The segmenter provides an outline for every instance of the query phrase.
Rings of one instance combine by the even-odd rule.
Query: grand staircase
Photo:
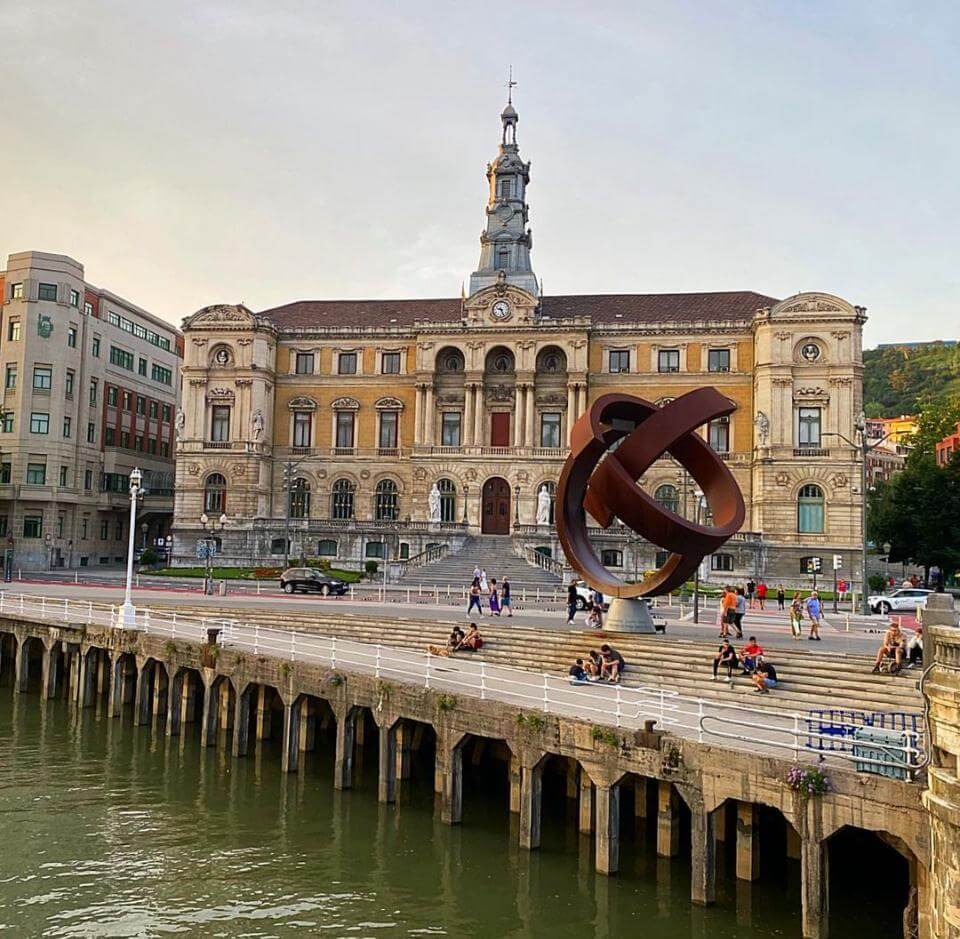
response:
[[[406,586],[414,587],[421,585],[427,588],[454,586],[458,588],[470,586],[476,566],[486,571],[488,579],[496,578],[500,582],[504,576],[508,577],[513,588],[558,588],[561,583],[561,577],[531,564],[514,553],[512,538],[496,534],[469,537],[461,549],[424,566],[413,568],[404,575],[401,582]]]

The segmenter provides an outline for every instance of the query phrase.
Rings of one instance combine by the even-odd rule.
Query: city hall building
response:
[[[479,262],[464,296],[444,299],[298,301],[258,312],[231,303],[206,307],[184,321],[183,409],[178,418],[174,556],[178,563],[195,563],[202,514],[228,518],[220,537],[222,564],[280,565],[289,556],[327,557],[354,569],[370,558],[389,561],[392,575],[457,550],[470,555],[473,537],[499,538],[502,550],[550,564],[563,560],[552,522],[552,499],[574,421],[602,394],[624,391],[658,403],[710,384],[738,403],[737,412],[701,430],[738,480],[748,508],[745,529],[708,561],[713,578],[762,576],[771,581],[806,582],[807,558],[841,555],[849,577],[861,540],[858,454],[838,434],[853,440],[862,397],[861,335],[866,311],[828,293],[806,293],[781,299],[750,292],[543,296],[532,266],[527,192],[531,175],[516,142],[517,114],[510,103],[503,112],[500,151],[487,168],[488,193]],[[653,466],[639,483],[667,508],[694,519],[701,510],[695,483],[667,457]],[[658,550],[617,525],[594,533],[605,562],[628,578],[659,563]]]

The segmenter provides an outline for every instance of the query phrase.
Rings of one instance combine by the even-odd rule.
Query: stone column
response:
[[[217,700],[218,716],[218,722],[220,730],[225,732],[232,729],[233,721],[233,710],[230,706],[229,701],[230,687],[227,681],[225,680],[220,683]]]
[[[352,708],[340,708],[335,710],[335,715],[337,720],[335,761],[334,772],[334,788],[340,790],[352,788],[353,766],[353,756],[355,743],[356,715]]]
[[[647,801],[648,783],[647,778],[640,778],[635,780],[634,785],[634,793],[635,819],[646,822],[648,811]]]
[[[825,842],[820,842],[804,837],[801,846],[801,890],[802,912],[802,934],[805,939],[826,939],[828,932],[829,902],[828,887],[828,863],[827,846]]]
[[[572,800],[577,800],[579,793],[579,786],[577,774],[578,764],[573,758],[566,758],[565,779],[566,785],[565,790],[566,798]]]
[[[520,818],[520,847],[528,850],[539,849],[541,836],[542,788],[542,762],[534,766],[521,766]]]
[[[596,829],[595,860],[597,872],[603,874],[615,874],[619,867],[619,819],[620,791],[618,785],[608,786],[596,785]]]
[[[759,857],[758,812],[755,804],[746,802],[737,802],[736,878],[743,880],[752,881],[759,879]]]
[[[15,688],[18,693],[25,693],[28,691],[29,679],[29,661],[26,637],[22,635],[17,635],[17,646],[15,658]]]
[[[151,697],[151,722],[154,727],[158,727],[160,718],[165,712],[166,697],[169,693],[169,678],[165,687],[162,679],[167,677],[165,664],[155,660],[153,672],[153,693]]]
[[[167,697],[167,709],[166,732],[168,737],[180,735],[182,711],[184,705],[183,701],[185,681],[185,673],[179,670],[170,679]]]
[[[247,685],[246,689],[238,690],[235,697],[234,729],[231,747],[232,755],[237,758],[246,756],[248,751],[249,737],[251,686]]]
[[[657,854],[662,857],[673,857],[679,853],[679,842],[680,830],[677,806],[677,796],[671,783],[661,780],[658,787]]]
[[[455,745],[444,735],[438,734],[436,754],[437,764],[437,780],[441,785],[441,820],[447,825],[459,824],[462,819],[463,754],[459,738]]]
[[[522,424],[524,386],[518,385],[515,388],[515,397],[513,417],[513,429],[512,438],[514,447],[520,447],[523,445]]]
[[[484,415],[485,405],[484,386],[478,383],[475,387],[474,428],[474,444],[477,446],[483,446],[487,443],[484,438]]]
[[[300,713],[298,743],[299,750],[303,752],[313,751],[315,749],[317,716],[311,711],[309,698],[305,694],[300,701]]]
[[[474,409],[475,405],[474,396],[475,387],[473,383],[465,383],[465,402],[462,432],[462,446],[472,446],[474,442],[473,436],[474,426]]]
[[[399,782],[411,779],[411,749],[412,731],[409,723],[401,719],[395,727],[396,743],[395,776]]]
[[[801,860],[801,840],[799,835],[792,825],[788,822],[786,826],[786,857],[793,860]]]
[[[64,646],[68,689],[68,697],[71,702],[77,702],[79,695],[80,661],[80,648],[78,644],[64,642]]]
[[[299,760],[299,730],[301,713],[299,702],[288,703],[284,700],[283,711],[284,717],[282,751],[282,773],[298,772]]]
[[[97,679],[96,692],[98,697],[102,697],[105,693],[107,689],[109,680],[109,655],[105,649],[99,649],[97,655]]]
[[[119,717],[121,713],[123,694],[123,687],[125,683],[125,661],[122,656],[118,653],[113,660],[110,690],[110,704],[109,713],[111,717]]]
[[[696,905],[708,905],[715,902],[715,876],[716,872],[715,837],[713,814],[700,807],[693,810],[691,820],[691,900]]]
[[[265,740],[271,738],[271,710],[267,697],[267,688],[263,685],[259,685],[257,689],[256,730],[256,741]]]
[[[49,646],[44,646],[42,662],[42,697],[47,700],[56,697],[60,681],[59,668],[60,662],[58,652],[59,641],[55,641]]]
[[[577,413],[578,417],[586,411],[587,405],[587,386],[583,383],[577,384]]]
[[[435,422],[434,407],[434,396],[432,384],[427,384],[424,393],[424,443],[428,446],[432,446],[434,442],[434,432]]]
[[[530,385],[526,385],[525,413],[525,445],[532,448],[535,444],[535,428],[534,424],[535,416],[534,411],[535,399],[534,388]]]
[[[378,801],[382,803],[392,803],[396,801],[397,762],[397,728],[395,724],[392,728],[385,720],[378,728],[379,733],[378,742]]]
[[[512,814],[519,814],[521,810],[521,800],[522,772],[521,763],[518,757],[511,755],[509,766],[510,802],[509,809]]]
[[[89,650],[81,656],[81,668],[79,698],[80,707],[86,708],[93,705],[96,695],[97,661],[100,655],[99,650]]]
[[[567,388],[566,432],[566,437],[567,445],[570,446],[572,429],[577,417],[577,410],[576,406],[577,398],[577,393],[575,384],[568,381]]]
[[[579,831],[583,834],[591,834],[593,830],[593,786],[590,778],[581,766],[579,785]]]
[[[424,404],[425,392],[424,385],[418,382],[416,386],[415,405],[415,420],[414,445],[418,446],[423,443],[423,431],[425,412]]]
[[[142,726],[150,723],[151,699],[150,677],[146,666],[137,666],[136,673],[136,681],[134,703],[134,726]]]
[[[201,717],[201,747],[215,746],[217,739],[218,701],[215,699],[215,690],[204,682],[204,689]],[[216,697],[219,697],[219,690],[217,690]]]

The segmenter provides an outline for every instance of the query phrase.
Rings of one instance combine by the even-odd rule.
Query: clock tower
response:
[[[501,114],[502,134],[498,157],[487,166],[489,193],[486,211],[486,227],[481,236],[481,252],[478,268],[470,277],[470,296],[491,285],[505,283],[519,287],[536,297],[540,296],[537,279],[531,268],[530,255],[532,244],[532,232],[528,226],[529,212],[526,200],[526,188],[529,182],[530,163],[524,163],[520,157],[516,137],[518,115],[512,104],[512,81],[507,105]]]

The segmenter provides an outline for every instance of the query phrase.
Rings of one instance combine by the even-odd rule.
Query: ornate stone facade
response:
[[[781,301],[751,292],[661,295],[541,296],[529,262],[527,187],[530,167],[520,160],[515,140],[516,111],[506,110],[500,154],[488,170],[490,190],[480,261],[467,297],[440,300],[296,302],[256,314],[242,306],[209,306],[185,321],[184,428],[179,445],[175,556],[184,564],[193,557],[201,511],[227,513],[222,552],[227,563],[281,563],[288,530],[293,555],[331,554],[354,567],[372,556],[412,557],[439,542],[457,548],[468,534],[509,533],[516,548],[560,549],[550,527],[536,525],[537,492],[545,484],[552,490],[565,457],[570,426],[594,398],[616,389],[660,402],[709,383],[739,404],[733,418],[702,431],[733,469],[748,502],[748,529],[712,560],[713,577],[762,575],[770,581],[803,582],[802,558],[840,553],[849,579],[860,540],[857,453],[839,437],[855,438],[854,417],[861,409],[861,333],[865,311],[826,293],[806,293]],[[697,512],[695,486],[664,458],[639,482],[668,505],[693,517]],[[613,531],[598,536],[614,567],[645,569],[657,562],[653,550]],[[443,494],[441,523],[431,523],[427,496],[436,482]]]

